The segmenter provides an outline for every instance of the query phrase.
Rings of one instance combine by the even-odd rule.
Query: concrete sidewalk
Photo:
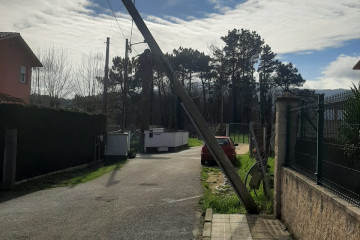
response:
[[[203,240],[253,240],[268,240],[272,239],[285,240],[291,240],[293,239],[285,227],[279,220],[272,216],[262,215],[229,214],[212,214],[212,210],[208,209],[206,212],[205,221],[202,237]]]

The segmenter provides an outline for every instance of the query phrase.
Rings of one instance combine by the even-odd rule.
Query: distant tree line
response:
[[[220,39],[225,43],[223,47],[212,45],[209,49],[209,54],[190,48],[179,47],[166,55],[182,84],[197,106],[206,120],[211,123],[248,122],[253,120],[264,122],[271,122],[274,96],[280,91],[291,91],[295,88],[303,85],[305,81],[292,63],[283,63],[276,59],[276,55],[255,30],[233,29]],[[125,116],[126,127],[139,128],[142,114],[142,84],[145,80],[150,82],[147,89],[150,85],[150,124],[162,126],[169,128],[183,128],[189,121],[181,108],[180,101],[174,93],[169,80],[149,51],[145,52],[141,55],[128,60],[128,77],[125,83],[124,70],[125,59],[121,57],[114,57],[109,75],[108,106],[109,124],[118,125],[122,123],[124,100],[127,109]],[[99,112],[101,108],[103,77],[103,56],[98,54],[83,57],[83,61],[71,84],[68,78],[68,73],[72,68],[59,64],[64,54],[60,53],[55,57],[47,59],[48,55],[39,56],[45,68],[40,68],[37,73],[33,74],[33,84],[43,84],[41,95],[47,95],[51,97],[50,105],[56,107],[59,97],[65,97],[68,93],[62,89],[71,89],[74,96],[70,108],[90,112]],[[54,83],[57,91],[49,87],[48,82],[56,82],[56,80],[64,84]],[[34,102],[39,93],[34,92],[33,96]],[[144,64],[144,54],[148,55]],[[40,89],[36,87],[32,89]]]

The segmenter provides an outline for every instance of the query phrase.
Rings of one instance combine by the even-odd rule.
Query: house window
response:
[[[20,82],[25,83],[26,83],[27,67],[23,65],[21,65],[20,72]]]

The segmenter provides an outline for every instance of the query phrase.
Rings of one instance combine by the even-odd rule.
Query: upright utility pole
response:
[[[151,97],[152,91],[152,71],[151,56],[151,52],[149,49],[145,49],[143,54],[140,55],[139,60],[140,64],[139,69],[142,74],[141,73],[142,87],[142,103],[141,110],[142,114],[140,115],[142,116],[141,123],[141,131],[148,130],[150,126],[151,122],[151,117],[152,113],[151,108],[152,104],[151,100],[152,96]]]
[[[132,17],[139,30],[142,34],[158,62],[162,65],[164,71],[172,83],[174,91],[180,98],[185,109],[189,116],[193,121],[195,126],[203,137],[206,144],[220,167],[229,180],[239,198],[243,202],[248,213],[254,214],[259,213],[258,207],[249,193],[236,170],[216,140],[214,134],[209,129],[209,127],[189,95],[186,92],[180,81],[155,40],[135,7],[131,1],[132,0],[122,0],[123,3]]]
[[[109,60],[109,49],[110,39],[111,38],[107,37],[106,48],[106,52],[105,67],[104,84],[103,98],[102,111],[103,114],[106,115],[107,107],[107,96],[108,80],[108,76],[109,66],[108,68]]]
[[[128,54],[129,48],[128,39],[126,39],[125,48],[125,56],[124,71],[124,75],[123,100],[123,113],[122,118],[123,116],[122,123],[122,132],[126,131],[125,130],[126,124],[126,108],[127,94],[127,90],[128,72]]]
[[[141,112],[141,125],[140,130],[141,128],[140,142],[141,152],[146,152],[146,149],[144,149],[144,141],[145,135],[144,131],[149,129],[151,122],[152,109],[151,111],[152,103],[152,87],[153,77],[151,57],[151,52],[149,49],[145,49],[143,53],[138,58],[139,62],[139,66],[138,70],[141,74],[142,87]]]

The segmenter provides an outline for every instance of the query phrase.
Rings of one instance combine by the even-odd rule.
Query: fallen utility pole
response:
[[[139,67],[138,69],[141,73],[142,90],[141,99],[142,104],[141,105],[141,110],[142,114],[141,121],[141,125],[140,146],[142,146],[141,152],[146,152],[146,149],[144,149],[144,139],[145,135],[144,131],[149,129],[151,123],[150,119],[152,114],[151,107],[152,101],[151,103],[152,80],[153,75],[152,69],[151,56],[151,52],[149,49],[145,49],[144,53],[141,54],[138,59],[139,61]]]
[[[244,205],[248,213],[254,214],[259,213],[258,207],[257,206],[241,179],[236,170],[216,140],[214,135],[209,129],[209,127],[190,97],[186,92],[176,75],[176,74],[169,63],[155,40],[145,24],[131,0],[122,0],[122,1],[150,48],[156,59],[162,67],[170,81],[172,82],[174,91],[180,98],[186,111],[193,122],[195,126],[203,137],[205,142],[216,161],[223,172],[229,180],[237,195]]]

